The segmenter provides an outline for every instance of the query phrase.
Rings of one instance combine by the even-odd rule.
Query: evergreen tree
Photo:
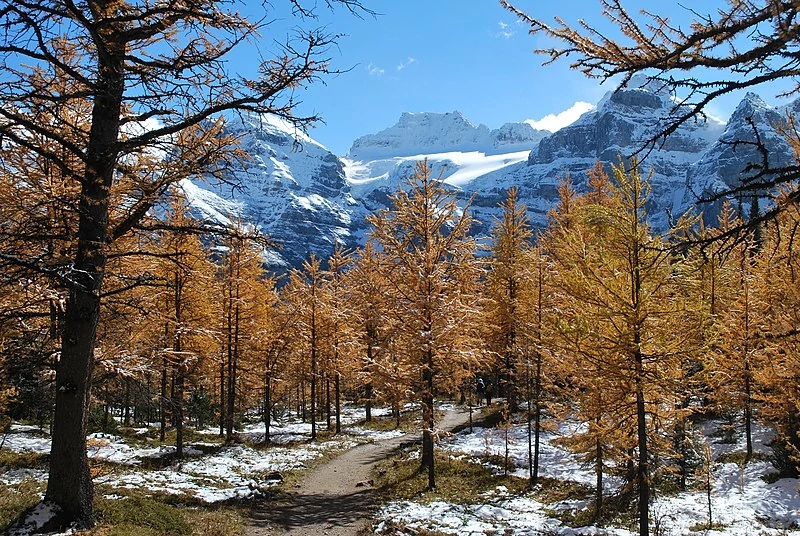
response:
[[[437,392],[457,389],[464,378],[469,377],[479,361],[474,320],[476,315],[475,300],[478,271],[474,256],[475,244],[468,236],[471,219],[466,211],[459,208],[454,194],[433,177],[426,161],[418,162],[413,174],[391,198],[393,208],[381,210],[368,218],[373,227],[368,238],[385,255],[387,287],[387,310],[393,317],[397,342],[394,348],[401,353],[402,359],[416,370],[418,376],[412,387],[422,406],[423,446],[421,464],[428,474],[428,489],[435,489],[434,444],[436,432],[434,414],[434,398]]]
[[[261,326],[269,312],[265,297],[274,283],[266,280],[263,268],[263,245],[261,241],[252,240],[244,233],[228,235],[218,272],[218,283],[222,291],[222,320],[220,329],[222,336],[222,360],[220,368],[220,395],[221,413],[224,417],[224,431],[226,442],[233,441],[236,418],[237,404],[253,390],[249,388],[261,384],[261,376],[240,376],[241,370],[252,370],[261,358],[258,337]]]
[[[502,371],[504,392],[510,413],[518,412],[518,389],[520,381],[521,335],[532,330],[532,320],[529,313],[533,311],[532,302],[535,293],[526,262],[532,234],[526,206],[520,203],[518,189],[511,187],[506,198],[501,204],[502,216],[496,220],[491,233],[492,240],[487,281],[489,338],[492,351],[498,356]]]
[[[296,351],[298,351],[297,362],[310,386],[311,441],[317,440],[317,423],[318,389],[320,385],[320,364],[325,343],[325,335],[323,325],[325,318],[325,279],[320,260],[312,254],[303,264],[303,271],[292,270],[285,294],[297,313],[295,326],[297,341]]]
[[[686,303],[679,298],[673,275],[678,262],[664,246],[664,237],[653,236],[646,222],[645,208],[649,193],[647,181],[641,177],[634,161],[629,171],[621,165],[613,167],[615,183],[608,203],[582,203],[574,208],[569,226],[559,225],[552,230],[549,248],[559,266],[558,276],[562,342],[572,355],[586,363],[577,369],[593,370],[597,377],[582,404],[589,408],[591,403],[612,410],[619,426],[610,440],[620,452],[635,452],[634,480],[638,489],[639,531],[644,535],[649,534],[649,507],[652,472],[651,458],[666,446],[658,431],[677,417],[676,384],[680,379],[680,357],[695,349],[692,327],[684,322]],[[585,420],[595,423],[597,431],[610,429],[600,412],[583,416]],[[594,444],[599,454],[601,439],[595,438]]]

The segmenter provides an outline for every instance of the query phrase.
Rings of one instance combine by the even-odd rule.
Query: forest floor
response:
[[[466,536],[556,534],[560,536],[587,535],[636,536],[631,507],[620,497],[625,483],[611,463],[603,485],[608,507],[600,524],[591,522],[595,477],[593,468],[567,446],[586,429],[584,423],[546,418],[540,444],[539,484],[529,488],[529,437],[524,413],[513,415],[513,422],[506,421],[500,403],[475,414],[475,427],[438,435],[436,491],[426,492],[427,479],[419,470],[419,432],[405,433],[419,428],[419,407],[404,407],[399,430],[388,408],[372,408],[373,421],[366,424],[363,406],[344,405],[341,434],[334,434],[318,421],[318,441],[309,441],[311,425],[291,414],[283,414],[271,426],[271,443],[264,445],[264,423],[244,423],[233,444],[224,444],[217,428],[192,429],[184,460],[174,460],[174,448],[158,440],[158,426],[124,427],[90,435],[88,443],[99,524],[89,535],[162,536],[390,535],[415,534]],[[781,478],[773,464],[774,429],[760,422],[753,425],[754,457],[746,464],[743,427],[720,417],[699,416],[692,421],[691,443],[698,472],[689,474],[686,490],[680,491],[666,473],[657,487],[650,507],[654,529],[660,536],[800,536],[800,478]],[[0,438],[0,532],[23,511],[43,499],[51,437],[46,430],[29,423],[13,423]],[[439,407],[438,429],[451,430],[468,421],[469,408],[444,402]],[[709,497],[713,511],[713,527],[708,528]],[[710,465],[696,456],[708,452]]]
[[[326,462],[307,474],[293,489],[277,491],[274,495],[256,500],[246,532],[246,536],[355,536],[367,529],[377,508],[376,491],[372,484],[371,474],[374,467],[405,445],[419,439],[419,433],[411,433],[358,446]],[[445,411],[437,425],[440,430],[448,432],[467,424],[470,418],[467,409],[452,407]],[[472,416],[477,418],[479,412]]]

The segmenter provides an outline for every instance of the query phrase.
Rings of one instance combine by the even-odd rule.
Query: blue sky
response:
[[[346,153],[355,137],[385,129],[396,122],[402,112],[444,112],[458,110],[474,123],[496,128],[504,123],[547,119],[539,126],[553,128],[566,121],[546,117],[570,110],[585,110],[588,103],[596,103],[613,85],[588,79],[578,72],[570,70],[565,60],[545,67],[541,65],[543,58],[533,54],[532,50],[545,44],[542,38],[529,36],[527,28],[502,8],[496,0],[364,0],[364,4],[380,13],[377,17],[356,18],[341,9],[331,12],[322,8],[313,24],[325,26],[331,33],[344,34],[330,54],[334,67],[349,71],[299,91],[300,111],[320,113],[325,122],[310,131],[310,135],[338,154]],[[549,20],[557,15],[571,24],[583,19],[592,24],[607,28],[599,0],[517,0],[515,5],[533,16]],[[650,2],[629,0],[622,3],[633,13],[645,5],[687,26],[692,14],[674,1]],[[740,98],[740,94],[715,104],[710,112],[726,120]],[[725,4],[720,0],[693,0],[690,7],[700,13],[710,13]],[[767,90],[762,96],[769,102],[775,101]],[[275,32],[287,20],[276,23]]]

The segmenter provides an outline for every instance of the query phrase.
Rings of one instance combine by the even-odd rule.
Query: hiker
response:
[[[493,395],[493,384],[491,380],[488,380],[485,386],[485,395],[487,406],[487,407],[491,405],[491,403]]]
[[[479,377],[476,382],[476,391],[478,403],[478,406],[480,406],[485,392],[485,384],[482,378]]]

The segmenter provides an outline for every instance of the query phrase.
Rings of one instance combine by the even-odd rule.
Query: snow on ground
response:
[[[604,534],[618,536],[634,536],[634,532],[619,528],[594,526],[577,528],[566,527],[557,519],[547,516],[547,511],[588,507],[591,501],[576,501],[545,505],[530,497],[513,497],[502,486],[485,496],[485,501],[479,504],[459,505],[439,501],[426,504],[408,501],[388,503],[377,516],[376,534],[392,534],[392,524],[462,536],[497,534],[525,536],[543,533],[565,535]],[[768,461],[756,461],[743,468],[735,463],[715,463],[713,467],[712,520],[724,526],[723,530],[708,533],[721,536],[780,535],[800,535],[800,483],[795,479],[782,479],[769,485],[762,476],[776,471]],[[651,519],[660,518],[662,535],[685,535],[693,533],[688,529],[707,523],[707,497],[704,491],[689,491],[673,496],[656,496],[651,506]],[[564,425],[557,431],[542,434],[540,475],[592,485],[595,477],[590,468],[582,466],[575,456],[554,444],[554,439],[572,430],[571,425]],[[505,447],[504,430],[475,428],[473,433],[464,431],[444,441],[441,446],[455,457],[477,460],[484,456],[503,456]],[[515,426],[509,430],[509,452],[516,476],[527,477],[527,432],[525,426]],[[734,444],[724,444],[710,436],[723,423],[708,420],[699,428],[711,442],[713,456],[744,450],[744,439],[740,436]],[[756,453],[769,454],[768,444],[775,432],[762,426],[754,426],[754,445]],[[617,488],[621,482],[607,477],[607,493]]]
[[[462,536],[484,536],[488,534],[524,536],[551,534],[570,536],[601,534],[612,536],[633,536],[631,532],[621,529],[603,529],[599,531],[586,527],[575,529],[565,526],[558,520],[544,514],[547,506],[531,498],[511,496],[504,486],[498,486],[494,491],[484,495],[485,500],[482,504],[458,505],[440,501],[423,504],[407,501],[394,502],[381,509],[378,515],[381,520],[375,527],[375,534],[394,534],[390,528],[394,522],[417,530],[421,529]]]
[[[36,505],[26,518],[23,526],[17,529],[9,531],[9,536],[27,536],[42,528],[47,523],[58,513],[58,508],[50,503],[43,502]]]
[[[330,451],[351,448],[361,443],[402,435],[401,431],[375,431],[356,425],[365,418],[364,408],[345,405],[342,416],[344,435],[327,441],[308,443],[311,425],[292,418],[282,419],[271,427],[272,446],[257,449],[247,445],[223,446],[211,443],[194,442],[184,448],[187,459],[160,469],[147,469],[140,466],[146,461],[154,461],[174,453],[175,447],[160,445],[134,446],[118,435],[95,433],[87,436],[87,452],[90,459],[109,463],[94,480],[96,484],[106,484],[114,488],[145,489],[150,491],[190,496],[207,503],[211,503],[253,496],[265,488],[276,484],[278,480],[269,478],[275,471],[280,473],[305,468],[306,464]],[[50,437],[36,427],[14,424],[5,436],[4,448],[17,452],[47,454],[50,450]],[[15,485],[27,479],[46,480],[47,472],[39,469],[5,469],[0,466],[0,485]],[[257,423],[245,426],[239,437],[253,443],[263,441],[264,425]],[[372,415],[379,418],[390,416],[391,408],[373,408]],[[218,435],[218,428],[209,428],[200,432],[210,435]],[[133,429],[137,435],[146,434],[147,428]],[[326,430],[325,422],[318,424],[318,431]]]
[[[571,425],[563,425],[558,432],[551,433],[545,432],[540,435],[540,474],[544,477],[573,481],[591,486],[595,484],[595,475],[592,468],[583,465],[567,451],[555,445],[552,441],[572,430]],[[505,430],[498,428],[476,428],[473,433],[463,432],[443,442],[442,447],[458,457],[475,458],[483,456],[505,456]],[[528,449],[527,428],[523,426],[515,426],[509,430],[509,474],[523,478],[528,478]],[[612,477],[604,478],[604,488],[608,491],[613,491],[621,483]]]
[[[378,441],[398,436],[403,434],[401,430],[375,431],[355,424],[364,421],[366,416],[364,407],[345,404],[342,408],[341,420],[343,434],[358,437],[366,441]],[[272,444],[284,445],[309,439],[311,432],[311,423],[294,417],[290,417],[271,422],[270,427],[270,440]],[[246,424],[238,435],[251,442],[262,443],[265,432],[265,426],[262,421]],[[378,407],[372,409],[372,416],[377,419],[388,418],[391,414],[391,408]],[[218,427],[208,427],[198,432],[207,435],[218,435],[219,431]],[[317,421],[317,432],[327,430],[327,421]],[[335,415],[331,415],[331,422],[335,427]]]
[[[279,480],[269,479],[270,473],[287,471],[304,468],[308,462],[321,456],[328,450],[351,448],[357,444],[352,440],[335,440],[289,447],[273,447],[258,449],[243,445],[220,447],[218,451],[210,455],[191,457],[181,462],[159,470],[122,470],[95,478],[95,483],[108,484],[117,488],[146,489],[157,492],[192,496],[206,503],[211,503],[253,496],[265,488],[277,484]]]
[[[0,485],[5,485],[7,486],[20,484],[22,481],[30,479],[41,481],[45,480],[47,477],[47,472],[43,470],[26,468],[12,469],[4,468],[0,467]]]

